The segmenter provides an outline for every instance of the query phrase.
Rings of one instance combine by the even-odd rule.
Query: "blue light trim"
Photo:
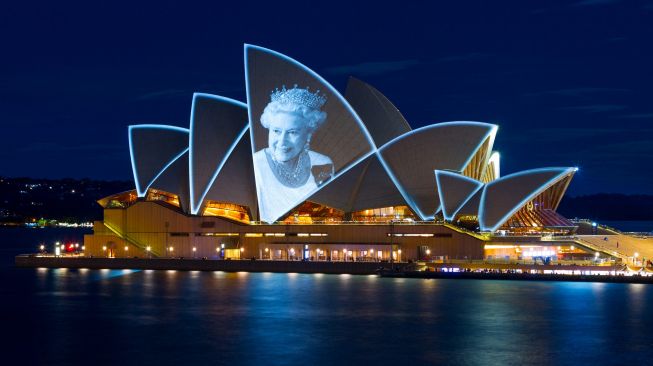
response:
[[[141,181],[138,175],[134,151],[133,139],[133,135],[132,131],[135,129],[146,129],[169,130],[179,132],[189,133],[189,129],[187,129],[175,126],[152,124],[144,124],[140,125],[132,125],[128,126],[128,138],[129,142],[130,156],[136,189],[138,197],[144,197],[147,191],[154,181],[173,163],[189,149],[187,148],[167,163],[161,171],[148,183],[144,189],[141,186]]]
[[[194,179],[193,154],[194,150],[193,141],[195,118],[194,114],[195,110],[196,100],[200,97],[212,99],[247,109],[247,105],[246,104],[236,100],[220,96],[203,93],[194,93],[191,108],[190,123],[189,146],[189,187],[191,214],[196,215],[201,208],[203,201],[222,168],[240,140],[249,127],[249,125],[245,122],[245,127],[239,134],[226,153],[213,175],[199,199],[195,199],[194,184]]]
[[[513,215],[517,211],[527,203],[539,194],[570,174],[575,172],[575,168],[555,167],[548,168],[541,168],[523,171],[511,174],[487,184],[485,186],[482,193],[479,208],[479,225],[481,231],[485,231],[494,232]],[[554,171],[560,171],[560,173],[548,180],[538,188],[534,190],[527,196],[523,199],[499,220],[492,228],[485,225],[485,202],[487,187],[491,186],[504,180],[520,176],[541,172],[551,172]]]
[[[220,172],[237,146],[242,139],[246,132],[248,131],[249,127],[247,124],[244,129],[238,134],[238,136],[229,148],[225,157],[221,162],[210,180],[206,188],[197,202],[197,206],[192,209],[191,213],[195,215],[201,207],[203,201],[213,184],[217,178]]]
[[[407,137],[419,132],[436,128],[451,126],[476,126],[488,128],[495,129],[495,134],[498,127],[497,125],[482,122],[468,121],[453,121],[449,122],[445,122],[433,124],[421,127],[417,129],[411,130],[401,135],[394,138],[378,148],[379,152],[383,150],[397,142]],[[482,140],[481,144],[487,138],[487,134]]]
[[[371,150],[353,163],[341,170],[328,182],[307,195],[303,200],[309,199],[313,195],[353,167],[373,154],[377,151],[376,145],[365,125],[355,111],[341,94],[329,83],[323,78],[312,70],[295,60],[278,52],[265,48],[245,43],[244,48],[245,78],[249,121],[250,131],[252,150],[252,160],[255,152],[254,123],[252,112],[249,107],[251,103],[248,61],[247,53],[249,49],[258,50],[279,58],[303,70],[325,86],[334,95],[338,98],[338,99],[350,113],[365,136],[370,146]],[[255,176],[258,203],[261,207],[261,193],[259,187],[259,178]],[[295,207],[291,207],[283,214],[271,221],[272,223]]]
[[[305,199],[304,199],[297,204],[299,204],[309,199],[319,191],[327,185],[331,183],[351,169],[375,153],[375,151],[370,151],[357,160],[353,163],[345,168],[344,167],[341,171],[334,175],[334,177],[325,184],[312,191],[307,195]],[[279,216],[280,217],[284,216],[294,208],[297,206],[293,206]],[[275,220],[275,222],[277,218],[278,220],[278,216]]]
[[[473,152],[462,166],[457,170],[462,171],[466,165],[470,162],[472,158],[488,137],[492,137],[491,145],[493,144],[494,138],[498,129],[497,125],[482,122],[466,121],[453,121],[434,124],[421,127],[394,138],[378,148],[379,156],[386,171],[404,197],[406,201],[416,213],[420,216],[422,220],[429,220],[434,219],[436,213],[439,212],[442,207],[442,203],[437,207],[433,215],[425,215],[418,206],[414,199],[408,194],[403,186],[399,182],[390,168],[382,157],[380,153],[385,149],[403,139],[414,134],[424,131],[441,127],[456,126],[472,126],[481,127],[489,129],[485,136],[481,139],[479,144],[474,148]]]
[[[434,215],[430,216],[425,215],[409,194],[405,191],[403,187],[398,180],[383,158],[379,150],[377,150],[376,154],[383,167],[395,186],[397,188],[404,199],[409,205],[418,215],[424,221],[434,219]]]
[[[461,172],[466,168],[473,158],[478,152],[481,148],[487,139],[490,138],[490,142],[488,145],[488,152],[492,151],[493,146],[497,131],[498,131],[498,125],[489,125],[493,127],[488,132],[481,140],[477,146],[470,155],[467,160],[460,169]],[[486,157],[485,156],[484,161],[483,168],[487,164],[490,154],[488,153]]]
[[[438,194],[441,204],[442,212],[445,220],[452,221],[457,213],[484,185],[482,182],[476,180],[457,173],[441,170],[434,170],[438,190]],[[468,181],[476,184],[476,188],[469,194],[459,206],[454,209],[454,212],[448,215],[446,211],[446,207],[443,203],[444,201],[444,197],[441,189],[440,176],[443,175],[447,175],[452,176],[458,179]]]

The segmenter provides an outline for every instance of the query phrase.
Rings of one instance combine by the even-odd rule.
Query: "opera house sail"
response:
[[[104,208],[104,220],[95,223],[94,234],[86,237],[86,248],[95,255],[123,256],[122,247],[131,249],[130,255],[166,256],[172,253],[214,258],[317,259],[340,260],[365,258],[375,260],[420,259],[425,251],[436,255],[484,258],[484,246],[496,232],[572,234],[576,226],[555,212],[576,170],[571,167],[539,168],[501,176],[500,157],[494,146],[498,125],[473,121],[444,122],[413,129],[396,107],[374,87],[351,77],[343,96],[321,76],[299,62],[277,52],[257,46],[244,45],[246,101],[241,101],[199,92],[192,96],[189,123],[183,127],[163,125],[130,125],[128,134],[135,189],[98,200]]]

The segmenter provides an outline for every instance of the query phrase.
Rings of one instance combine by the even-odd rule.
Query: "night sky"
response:
[[[502,174],[546,166],[579,166],[568,193],[574,195],[598,193],[653,193],[653,1],[624,0],[522,1],[395,2],[391,4],[325,1],[223,2],[140,2],[90,1],[74,5],[70,2],[11,2],[0,7],[0,124],[1,128],[0,177],[132,179],[127,136],[128,124],[159,123],[188,127],[192,92],[217,94],[245,101],[243,43],[255,44],[284,53],[313,69],[343,93],[349,74],[378,88],[400,109],[413,128],[437,122],[468,120],[495,123],[500,126],[495,147],[501,154]]]

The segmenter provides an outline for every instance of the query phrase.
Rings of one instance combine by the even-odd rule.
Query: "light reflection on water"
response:
[[[182,365],[187,364],[272,364],[276,365],[391,364],[450,364],[469,365],[506,364],[574,365],[583,364],[640,364],[653,356],[653,317],[649,315],[653,297],[653,286],[640,284],[394,279],[371,276],[212,272],[34,269],[18,269],[0,266],[3,284],[0,288],[0,311],[4,316],[3,329],[8,336],[3,344],[3,362],[19,355],[21,364],[65,365],[70,363],[101,365],[132,364]]]
[[[206,362],[218,358],[228,364],[235,363],[266,364],[272,356],[276,364],[305,364],[362,363],[368,360],[402,362],[408,358],[416,363],[491,364],[519,363],[556,364],[597,361],[623,348],[637,350],[619,358],[636,360],[643,355],[651,355],[649,330],[653,323],[645,314],[645,305],[653,299],[653,286],[634,284],[395,279],[383,279],[371,276],[212,272],[36,269],[22,271],[26,278],[35,277],[38,281],[23,283],[31,287],[22,300],[29,305],[19,315],[36,317],[39,327],[32,337],[45,339],[58,338],[74,340],[78,346],[69,350],[60,342],[44,342],[34,361],[99,359],[117,363],[125,357],[168,364],[182,355],[196,362]],[[110,338],[112,348],[97,347]]]

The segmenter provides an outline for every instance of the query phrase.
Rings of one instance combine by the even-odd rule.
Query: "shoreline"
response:
[[[391,278],[504,280],[591,282],[653,284],[653,276],[626,275],[616,267],[580,266],[510,265],[511,271],[504,272],[496,265],[488,264],[486,271],[479,271],[478,263],[473,270],[462,264],[437,264],[433,271],[411,271],[411,264],[405,262],[392,264],[384,262],[333,262],[301,261],[237,260],[226,260],[162,258],[99,258],[77,257],[44,257],[32,255],[17,255],[15,259],[15,267],[20,268],[120,269],[157,270],[205,271],[285,273],[375,275]],[[580,271],[585,273],[575,274],[545,273],[543,271],[561,271]],[[513,269],[518,269],[529,272],[515,273]],[[591,271],[600,271],[605,274],[590,274]],[[542,273],[531,273],[532,269]]]

